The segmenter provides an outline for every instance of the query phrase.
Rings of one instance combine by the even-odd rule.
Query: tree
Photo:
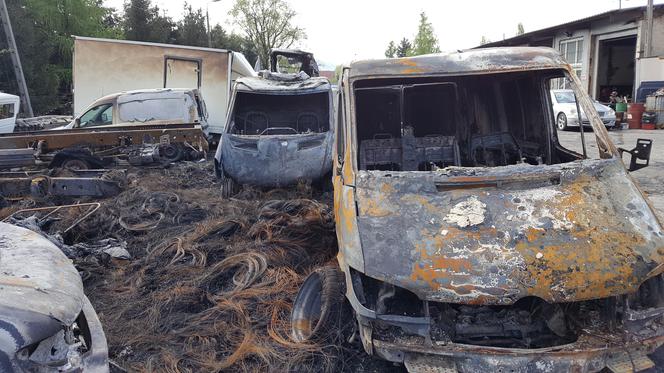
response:
[[[432,25],[429,21],[428,18],[423,11],[420,15],[420,20],[417,34],[413,42],[413,47],[410,55],[414,56],[435,53],[440,53],[439,44]]]
[[[202,9],[193,10],[192,6],[184,2],[184,14],[182,20],[177,23],[177,44],[195,46],[207,46],[207,38],[206,19],[203,13]]]
[[[284,0],[236,0],[230,14],[234,19],[234,23],[245,33],[247,38],[255,47],[262,66],[269,66],[269,53],[272,48],[290,48],[295,43],[307,37],[303,29],[293,24],[296,13]]]
[[[523,35],[525,32],[523,24],[520,21],[517,26],[517,36],[519,35]]]
[[[394,42],[395,41],[390,41],[387,48],[385,52],[385,57],[388,58],[393,58],[395,57],[397,52],[397,48]]]
[[[247,39],[240,35],[233,33],[229,34],[218,24],[211,29],[211,40],[213,48],[226,49],[242,53],[249,62],[253,64],[257,58],[257,54],[252,44]]]
[[[484,45],[492,42],[491,41],[491,40],[486,37],[483,35],[481,38],[480,45]]]
[[[37,115],[51,113],[70,113],[68,106],[71,102],[72,82],[72,61],[73,35],[112,38],[120,38],[122,34],[118,25],[112,23],[118,18],[113,9],[104,7],[101,0],[8,0],[7,4],[34,110]],[[16,92],[15,80],[8,56],[0,55],[0,90]],[[0,50],[4,48],[4,35],[0,33]]]
[[[150,0],[127,0],[124,5],[124,17],[123,21],[124,37],[129,40],[163,43],[175,43],[177,38],[176,29],[176,25],[171,18],[160,14],[160,10],[157,6],[153,6]]]
[[[407,38],[403,38],[400,42],[400,43],[396,50],[396,57],[402,58],[411,55],[412,44],[411,43]]]

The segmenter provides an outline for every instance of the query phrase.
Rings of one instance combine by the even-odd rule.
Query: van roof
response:
[[[20,100],[19,96],[9,94],[1,92],[0,93],[0,103],[18,103]]]
[[[152,89],[143,89],[126,91],[118,92],[104,96],[96,100],[92,103],[103,100],[111,100],[121,96],[143,95],[146,94],[169,93],[169,92],[178,93],[192,92],[197,91],[197,89],[189,88],[156,88]]]
[[[433,54],[414,57],[357,61],[350,64],[350,78],[377,77],[418,76],[437,75],[453,75],[517,71],[567,68],[567,64],[559,52],[552,48],[538,47],[505,47],[468,50],[445,54]]]
[[[243,77],[236,80],[236,87],[237,91],[250,92],[264,91],[269,92],[280,92],[287,94],[290,92],[315,91],[327,91],[331,90],[331,85],[328,79],[323,77],[308,77],[305,73],[306,79],[295,78],[297,74],[287,74],[269,73],[270,77]]]

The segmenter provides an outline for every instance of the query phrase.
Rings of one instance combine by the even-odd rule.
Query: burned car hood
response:
[[[7,310],[17,310],[23,313],[45,316],[66,325],[72,325],[82,308],[84,297],[82,282],[80,276],[68,258],[54,245],[42,236],[29,230],[4,223],[0,223],[0,312],[10,312]],[[0,314],[0,320],[11,315]]]
[[[511,304],[524,297],[535,296],[550,302],[563,302],[602,298],[635,291],[644,280],[661,271],[660,264],[664,259],[664,240],[661,227],[650,207],[619,161],[615,159],[588,160],[559,165],[543,166],[520,165],[490,168],[456,168],[433,172],[401,172],[361,171],[356,180],[357,219],[364,259],[364,270],[367,275],[410,290],[423,299],[443,302],[477,304]]]
[[[224,134],[220,148],[220,159],[225,171],[228,175],[241,184],[249,184],[261,186],[284,186],[294,184],[301,180],[318,180],[330,172],[332,165],[332,153],[333,133],[331,132],[291,135],[247,136]]]

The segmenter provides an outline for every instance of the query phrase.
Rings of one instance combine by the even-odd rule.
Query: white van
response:
[[[207,112],[205,104],[199,91],[195,89],[186,89],[170,88],[168,89],[148,89],[116,93],[100,98],[90,105],[68,125],[57,128],[55,130],[115,126],[141,125],[188,124],[195,123],[200,125],[203,131],[207,134]]]
[[[0,134],[9,133],[13,133],[15,126],[16,117],[19,111],[20,105],[20,100],[18,96],[8,94],[0,92]]]

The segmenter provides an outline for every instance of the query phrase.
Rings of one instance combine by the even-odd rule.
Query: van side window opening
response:
[[[92,108],[82,115],[80,119],[80,127],[92,127],[96,126],[109,125],[113,123],[113,104],[109,103],[101,104]]]
[[[344,135],[345,117],[343,95],[341,92],[344,87],[340,87],[340,93],[338,94],[337,115],[336,137],[337,151],[338,162],[342,164],[345,153],[345,140]]]
[[[0,119],[2,119],[13,118],[15,114],[14,104],[10,103],[8,104],[0,104]]]
[[[553,72],[506,73],[440,78],[375,79],[355,82],[358,158],[360,169],[367,170],[411,171],[428,171],[451,166],[476,167],[491,167],[524,164],[536,165],[569,162],[583,157],[562,147],[549,133],[553,126],[549,93],[549,82]]]
[[[158,120],[185,123],[191,122],[189,108],[195,105],[194,100],[189,96],[185,94],[184,98],[160,98],[130,101],[125,102],[118,104],[118,110],[121,122],[139,122],[154,121]]]
[[[243,135],[292,134],[321,133],[329,131],[329,92],[291,95],[287,94],[257,94],[245,92],[238,92],[235,99],[235,108],[232,126],[230,130],[232,134]]]

